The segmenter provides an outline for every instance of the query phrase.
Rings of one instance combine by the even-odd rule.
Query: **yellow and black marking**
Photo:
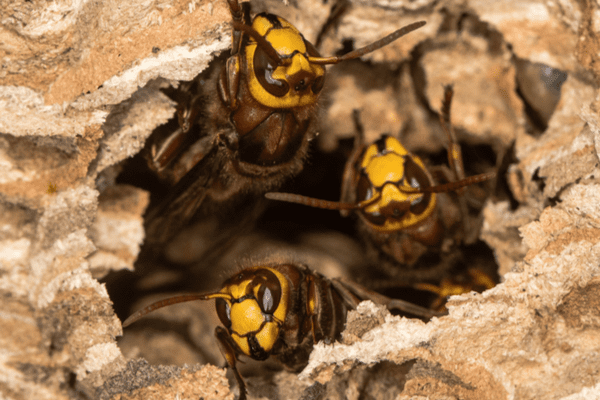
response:
[[[277,188],[287,179],[299,173],[308,154],[309,143],[316,133],[313,128],[319,98],[325,84],[326,66],[356,58],[376,50],[425,25],[424,20],[408,25],[369,45],[341,56],[321,57],[315,47],[288,21],[274,14],[261,13],[250,19],[250,3],[237,0],[227,0],[232,16],[232,44],[230,56],[225,60],[218,61],[190,82],[182,82],[179,89],[173,89],[172,96],[178,103],[176,120],[157,130],[148,141],[146,156],[149,168],[162,180],[173,186],[173,190],[157,203],[152,202],[146,214],[146,248],[158,248],[176,235],[187,222],[209,209],[218,208],[222,202],[232,206]]]
[[[177,296],[154,303],[134,313],[123,324],[124,328],[156,309],[183,302],[215,299],[217,314],[223,326],[215,328],[215,336],[225,359],[233,371],[240,387],[240,399],[245,399],[245,384],[236,367],[238,355],[243,354],[257,360],[263,360],[276,354],[287,367],[295,369],[306,365],[312,345],[319,341],[331,342],[339,337],[345,325],[348,311],[355,308],[363,300],[370,300],[418,316],[429,318],[437,314],[431,311],[400,300],[393,300],[368,290],[354,283],[339,279],[330,280],[302,265],[290,264],[271,264],[247,268],[225,281],[220,291],[207,294],[197,294]]]
[[[289,301],[289,290],[286,278],[278,271],[272,268],[265,267],[247,268],[224,283],[223,289],[219,292],[225,296],[217,298],[216,302],[217,312],[222,323],[229,331],[233,340],[240,349],[242,353],[258,360],[266,359],[278,338],[280,329],[284,322],[288,311]]]
[[[363,145],[363,134],[357,110],[354,115],[357,132],[353,154],[346,164],[342,189],[342,198],[340,202],[327,201],[289,193],[266,193],[265,197],[275,200],[291,202],[319,208],[340,210],[345,217],[350,210],[356,211],[373,234],[390,234],[410,230],[414,240],[426,245],[436,245],[440,243],[442,232],[436,211],[437,207],[437,193],[458,191],[467,186],[494,178],[495,172],[487,173],[464,178],[461,153],[451,126],[449,116],[450,104],[453,93],[452,86],[447,85],[445,91],[442,114],[442,124],[448,135],[449,142],[448,149],[449,164],[453,170],[455,180],[444,184],[435,184],[423,161],[417,156],[409,152],[396,138],[386,135],[367,146]],[[459,198],[463,220],[467,218],[466,204]]]
[[[303,36],[296,28],[283,18],[272,14],[262,13],[255,17],[252,28],[274,48],[280,57],[280,65],[270,58],[268,53],[251,37],[248,44],[245,48],[245,57],[247,64],[248,81],[251,94],[262,105],[273,108],[291,108],[315,104],[323,87],[325,75],[325,67],[309,62],[309,57],[318,57],[318,51]]]
[[[417,225],[433,214],[436,207],[436,194],[422,191],[432,186],[432,182],[423,162],[419,157],[408,152],[397,139],[386,135],[381,138],[366,148],[360,162],[360,169],[356,193],[358,203],[366,206],[359,208],[366,220],[373,228],[381,232],[387,233],[399,231]]]
[[[373,229],[382,233],[392,233],[416,227],[434,217],[437,203],[436,194],[460,189],[466,186],[493,178],[495,173],[482,174],[446,184],[435,185],[421,158],[411,153],[394,137],[385,135],[365,148],[360,155],[356,165],[348,164],[347,168],[357,169],[347,173],[353,193],[354,202],[335,202],[312,198],[295,194],[269,192],[264,196],[269,199],[296,203],[318,208],[342,210],[354,210],[364,217],[366,223]]]
[[[275,14],[259,13],[250,24],[242,22],[241,10],[237,13],[239,6],[230,0],[233,18],[234,44],[224,72],[219,79],[219,92],[224,105],[231,111],[230,119],[239,135],[238,155],[242,162],[267,167],[281,165],[292,160],[307,139],[307,133],[320,95],[324,85],[326,72],[325,65],[334,64],[361,56],[382,47],[425,24],[421,22],[414,23],[398,30],[378,41],[340,57],[321,57],[315,47],[289,22]]]

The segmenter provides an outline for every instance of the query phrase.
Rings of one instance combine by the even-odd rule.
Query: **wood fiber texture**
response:
[[[426,26],[369,56],[330,69],[319,122],[318,150],[327,153],[353,134],[352,110],[359,109],[368,142],[383,133],[403,134],[403,143],[414,152],[443,153],[444,139],[437,118],[445,84],[454,83],[452,121],[464,146],[485,146],[496,155],[508,197],[488,199],[482,211],[481,239],[492,249],[502,283],[482,294],[471,293],[450,298],[449,315],[426,322],[396,317],[368,302],[353,313],[341,343],[317,344],[306,369],[299,375],[280,371],[270,378],[249,377],[250,398],[407,399],[553,399],[576,400],[600,397],[600,91],[600,6],[594,1],[455,1],[351,0],[324,35],[319,51],[328,56],[348,46],[361,47],[408,23],[425,19]],[[97,281],[111,271],[132,270],[143,239],[143,217],[150,193],[133,186],[114,183],[122,162],[140,151],[153,129],[172,118],[176,106],[160,89],[197,75],[220,53],[230,46],[230,16],[226,0],[163,1],[22,1],[0,3],[0,325],[0,397],[7,399],[233,399],[224,370],[211,365],[182,366],[184,362],[224,365],[211,336],[212,307],[192,304],[192,308],[165,313],[164,321],[189,324],[189,341],[161,332],[162,342],[139,330],[117,342],[123,331],[105,286]],[[309,262],[329,264],[334,272],[361,260],[360,245],[340,234],[308,237],[303,245],[285,244]],[[314,0],[282,1],[252,1],[255,11],[267,11],[284,17],[314,42],[330,14],[331,4]],[[334,257],[321,248],[344,248]],[[193,350],[198,347],[207,349],[200,357]],[[154,347],[163,353],[145,356]],[[258,249],[261,236],[251,241]]]

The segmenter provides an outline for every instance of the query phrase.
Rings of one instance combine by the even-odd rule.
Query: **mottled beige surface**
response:
[[[505,179],[515,203],[495,198],[484,207],[482,238],[494,251],[504,282],[487,292],[454,297],[449,303],[450,315],[426,323],[387,316],[380,309],[372,322],[368,307],[355,321],[343,344],[319,344],[299,382],[290,372],[280,372],[272,378],[248,378],[249,391],[266,397],[299,398],[315,380],[326,386],[311,386],[328,398],[358,399],[363,392],[386,394],[396,399],[579,399],[600,397],[600,304],[600,213],[600,126],[599,61],[600,7],[595,2],[485,1],[354,1],[323,39],[322,54],[332,55],[346,39],[360,47],[410,22],[423,19],[428,25],[367,58],[375,64],[351,63],[331,73],[323,105],[318,146],[326,151],[354,133],[351,110],[359,107],[368,138],[384,133],[401,134],[411,150],[441,151],[446,140],[435,118],[441,104],[442,84],[455,83],[452,118],[461,140],[472,145],[485,144],[501,155],[515,142],[514,155]],[[164,352],[153,361],[169,363],[178,351],[191,363],[207,360],[222,366],[210,329],[199,316],[174,316],[174,323],[188,320],[195,346],[164,334],[159,344],[153,333],[125,338],[123,355],[115,340],[123,332],[105,288],[95,278],[112,269],[131,269],[143,238],[142,217],[149,195],[142,190],[113,183],[120,162],[140,150],[153,129],[171,117],[175,106],[158,90],[173,81],[191,79],[230,43],[227,5],[224,0],[127,2],[51,1],[4,1],[0,6],[0,245],[0,397],[8,399],[161,399],[232,399],[223,370],[215,367],[159,367],[125,359],[155,347]],[[543,134],[528,124],[523,101],[516,93],[517,59],[558,68],[569,74],[557,106]],[[329,13],[329,6],[318,1],[300,0],[296,8],[277,2],[256,1],[255,8],[284,15],[313,41]],[[191,349],[205,346],[217,353],[199,356]],[[317,251],[306,258],[322,258]]]

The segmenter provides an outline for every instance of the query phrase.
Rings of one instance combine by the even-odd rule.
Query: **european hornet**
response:
[[[341,56],[321,57],[315,47],[289,22],[278,16],[266,13],[257,14],[251,22],[249,3],[240,4],[238,0],[228,0],[233,26],[231,55],[212,64],[209,69],[190,82],[185,83],[172,95],[178,103],[177,118],[151,136],[145,148],[146,156],[150,169],[162,180],[173,186],[166,198],[151,205],[146,218],[146,247],[166,243],[192,219],[220,215],[227,220],[229,211],[255,203],[256,198],[267,191],[277,189],[285,180],[301,171],[310,141],[315,135],[312,126],[316,116],[317,104],[325,82],[325,66],[357,58],[376,50],[423,26],[423,21],[410,24],[371,44]]]
[[[298,370],[306,366],[313,345],[320,341],[331,342],[339,338],[345,325],[348,311],[356,308],[360,301],[369,300],[403,312],[424,318],[430,318],[438,314],[432,311],[404,301],[390,298],[371,291],[355,283],[341,278],[329,279],[303,265],[273,263],[246,268],[225,281],[220,291],[211,293],[183,295],[165,299],[152,304],[132,314],[122,325],[126,327],[151,312],[160,308],[183,302],[215,299],[217,314],[223,326],[215,328],[215,336],[226,362],[233,371],[240,389],[240,400],[246,399],[246,385],[236,366],[239,356],[244,355],[256,360],[265,360],[273,355],[289,369]]]
[[[453,191],[460,191],[467,186],[494,178],[495,172],[486,173],[465,178],[461,150],[450,122],[450,107],[453,94],[452,86],[448,85],[445,90],[441,116],[442,126],[448,137],[448,158],[451,169],[449,182],[440,184],[436,183],[421,158],[410,152],[394,137],[385,135],[370,145],[364,145],[363,130],[356,110],[354,114],[357,133],[353,151],[345,166],[340,202],[329,201],[288,193],[277,193],[269,192],[265,196],[269,199],[296,203],[318,208],[339,210],[344,217],[355,211],[359,218],[359,229],[365,238],[370,251],[375,254],[376,264],[384,269],[387,274],[397,277],[399,265],[403,267],[402,276],[406,285],[412,280],[421,280],[423,271],[417,268],[413,277],[408,271],[425,253],[442,249],[446,236],[450,230],[456,230],[456,226],[447,226],[444,222],[442,204],[449,202],[448,198],[441,199],[440,194]],[[459,195],[458,202],[464,231],[468,229],[467,219],[468,215],[467,205],[463,197]]]
[[[435,294],[435,298],[430,305],[430,309],[443,313],[447,312],[445,303],[450,296],[457,295],[470,292],[475,291],[480,293],[495,286],[496,282],[488,275],[481,270],[476,268],[469,268],[462,273],[454,274],[453,276],[442,279],[439,286],[427,283],[418,283],[413,286],[416,289],[430,292]]]

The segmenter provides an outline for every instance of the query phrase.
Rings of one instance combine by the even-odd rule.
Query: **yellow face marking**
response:
[[[406,175],[405,164],[407,157],[411,157],[415,164],[424,171],[426,171],[424,164],[420,158],[408,152],[404,146],[396,139],[392,137],[386,137],[383,151],[375,144],[370,145],[365,151],[360,166],[366,174],[371,185],[372,196],[378,200],[361,210],[364,214],[368,214],[374,217],[385,217],[383,224],[376,224],[366,219],[367,223],[378,231],[386,233],[396,232],[416,225],[423,221],[432,214],[436,206],[436,195],[432,192],[426,209],[420,213],[416,214],[407,209],[404,213],[400,209],[397,218],[393,213],[394,203],[398,204],[398,210],[401,202],[405,208],[415,203],[426,195],[419,193],[412,193],[403,188],[415,187],[415,182],[409,182]]]
[[[278,67],[273,73],[273,78],[280,80],[287,80],[287,77],[291,76],[298,73],[302,71],[311,71],[314,75],[318,75],[312,69],[316,70],[309,62],[304,54],[295,54],[292,58],[290,64],[283,66]]]
[[[397,219],[392,217],[388,217],[383,225],[371,225],[380,232],[390,233],[399,231],[410,227],[416,225],[432,214],[436,204],[436,199],[435,194],[432,194],[429,205],[425,211],[420,214],[415,214],[410,211],[405,213],[401,218]],[[382,214],[381,210],[394,201],[398,202],[405,201],[411,203],[424,195],[420,194],[408,194],[400,190],[394,185],[390,184],[386,184],[381,192],[380,200],[364,209],[364,212],[377,215]]]
[[[242,336],[259,330],[264,320],[261,310],[257,303],[254,299],[247,299],[239,303],[235,303],[231,305],[231,330]]]
[[[246,280],[236,285],[229,285],[225,287],[221,290],[221,293],[225,293],[230,295],[232,299],[238,299],[244,297],[247,293],[248,295],[248,286],[251,282],[251,280]]]
[[[318,98],[318,94],[314,94],[310,87],[317,77],[321,77],[326,73],[323,66],[310,64],[305,42],[299,31],[283,18],[277,17],[283,28],[274,28],[266,18],[259,16],[253,21],[253,28],[262,35],[285,60],[285,64],[277,67],[272,74],[273,79],[288,82],[290,86],[288,93],[280,97],[273,95],[265,89],[257,78],[254,63],[254,56],[258,46],[255,41],[250,39],[245,49],[246,69],[248,76],[247,82],[252,96],[260,103],[271,108],[291,108],[315,104]],[[290,83],[289,78],[301,72],[305,72],[308,87],[300,92],[296,92]]]
[[[244,354],[251,356],[248,340],[248,336],[254,336],[264,351],[269,352],[275,344],[279,335],[280,327],[283,323],[288,312],[289,298],[289,285],[285,276],[273,268],[260,266],[246,269],[246,272],[250,272],[265,269],[270,271],[276,276],[281,288],[281,296],[278,307],[273,313],[273,321],[265,323],[266,318],[259,305],[257,300],[260,285],[256,285],[253,289],[249,286],[253,279],[253,273],[248,274],[248,278],[235,284],[228,284],[220,291],[231,296],[233,301],[225,299],[230,308],[230,317],[231,323],[230,332],[232,338]],[[251,296],[240,302],[236,301],[246,296]]]
[[[295,51],[302,53],[306,53],[307,50],[303,39],[300,33],[294,28],[285,28],[281,29],[272,29],[265,38],[277,51],[281,56],[289,56]]]
[[[406,149],[398,140],[392,137],[386,137],[385,142],[385,146],[386,152],[390,152],[402,157],[403,158],[410,153]],[[361,166],[362,168],[366,168],[374,158],[380,158],[383,156],[380,153],[376,144],[370,144],[365,151],[362,159]],[[419,157],[414,156],[415,158]],[[403,166],[400,167],[403,169]]]
[[[232,331],[231,336],[232,338],[237,345],[244,354],[249,356],[251,355],[250,350],[250,348],[247,337],[242,337],[233,332]]]
[[[278,337],[280,328],[277,323],[273,322],[268,322],[255,336],[258,342],[263,349],[268,352],[272,349]]]
[[[386,138],[386,148],[395,153],[401,155],[406,155],[410,154],[408,151],[396,138],[390,136]]]
[[[366,167],[365,170],[373,186],[378,187],[382,187],[387,182],[401,182],[404,176],[404,157],[401,156],[394,153],[390,153],[383,156],[373,158]]]
[[[269,19],[262,15],[257,15],[253,21],[252,26],[261,36],[265,36],[269,30],[273,28],[273,24],[269,20]],[[300,35],[300,32],[290,23],[282,17],[276,16],[283,29],[288,29],[294,32],[295,34]]]

